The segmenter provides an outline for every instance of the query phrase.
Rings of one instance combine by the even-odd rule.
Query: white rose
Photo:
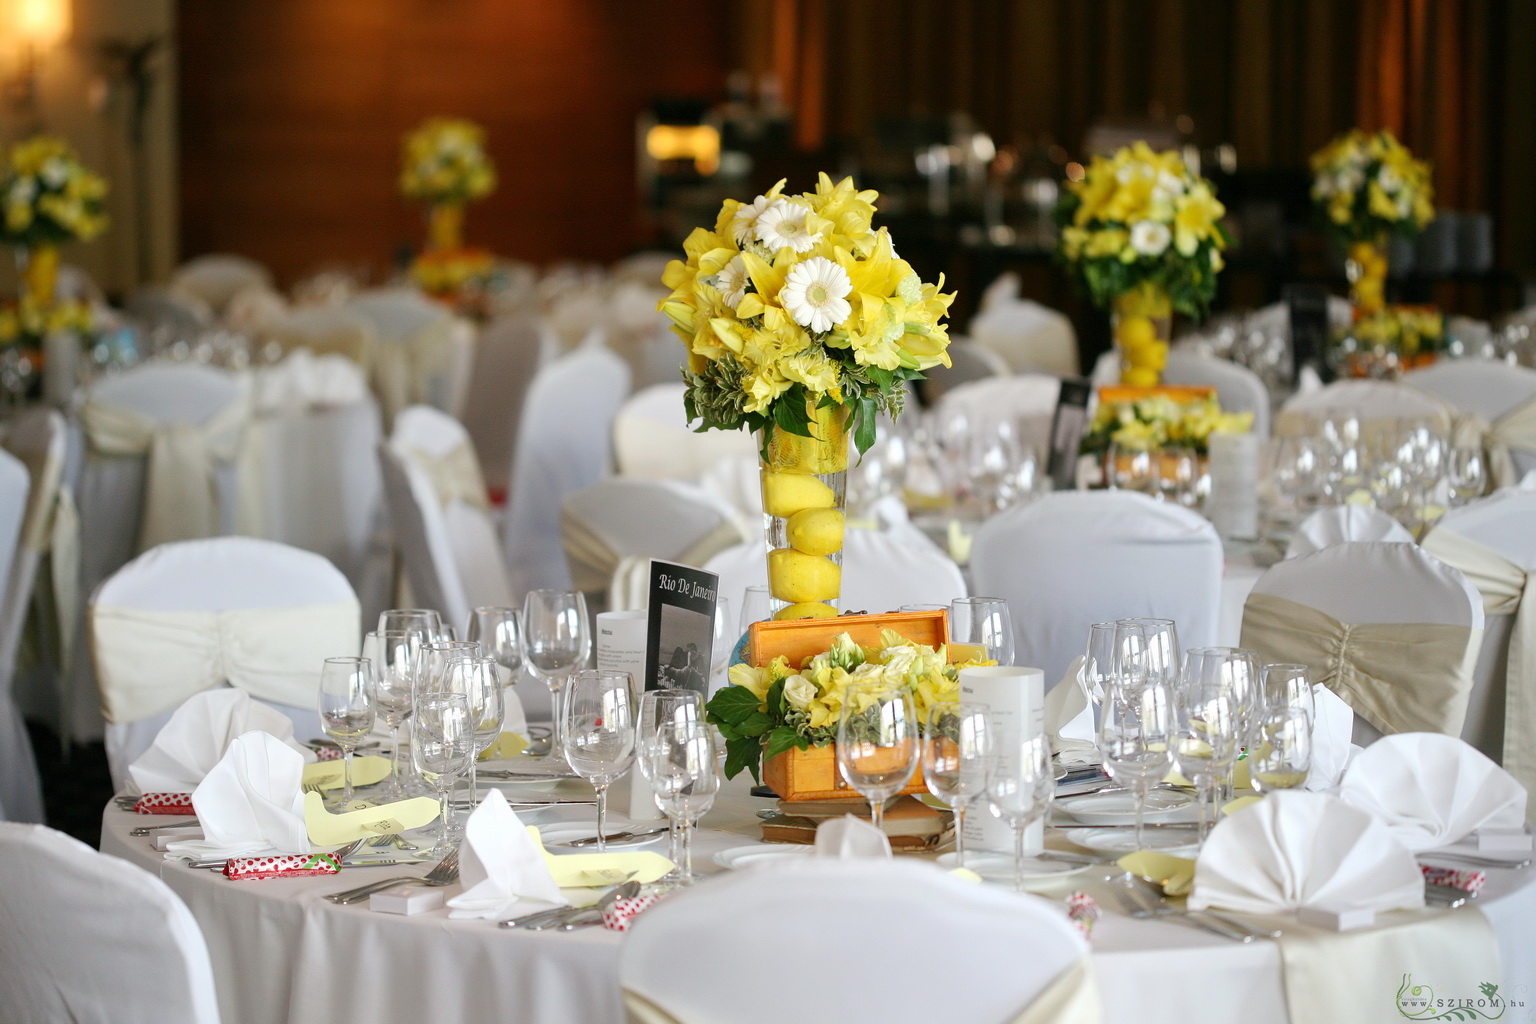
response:
[[[885,670],[884,665],[871,662],[867,662],[857,667],[850,675],[850,683],[876,681],[882,678]]]
[[[40,176],[49,187],[56,189],[60,188],[65,184],[68,174],[68,165],[58,157],[53,157],[46,161],[41,171]]]
[[[1153,220],[1141,220],[1132,225],[1130,241],[1132,248],[1140,255],[1154,257],[1160,255],[1166,250],[1172,239],[1171,231],[1166,224]]]
[[[908,646],[898,646],[887,650],[886,654],[885,665],[892,678],[899,678],[905,675],[917,657],[917,652],[915,648]]]
[[[1381,188],[1390,194],[1396,192],[1403,184],[1401,177],[1389,167],[1384,166],[1378,171],[1377,181]]]
[[[784,699],[795,709],[804,710],[817,696],[816,686],[808,679],[802,675],[795,674],[786,678],[783,690]]]

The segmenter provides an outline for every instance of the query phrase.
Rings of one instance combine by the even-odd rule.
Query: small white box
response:
[[[168,844],[172,842],[187,840],[199,840],[205,838],[201,828],[193,827],[185,829],[173,829],[158,831],[152,836],[154,849],[159,852],[164,852]]]
[[[1480,852],[1530,852],[1533,848],[1533,836],[1520,828],[1487,828],[1478,830],[1476,834],[1477,848]]]
[[[1324,904],[1299,908],[1297,914],[1298,920],[1302,923],[1316,927],[1343,932],[1371,926],[1375,920],[1375,913],[1374,909],[1335,904]]]
[[[440,888],[422,888],[421,887],[402,888],[375,893],[370,897],[369,906],[370,911],[409,916],[438,908],[445,903],[445,894]]]

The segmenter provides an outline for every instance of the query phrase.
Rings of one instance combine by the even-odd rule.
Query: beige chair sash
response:
[[[1524,601],[1531,579],[1526,571],[1486,545],[1443,529],[1432,531],[1421,545],[1425,551],[1464,573],[1483,597],[1485,614],[1515,616],[1507,657],[1504,735],[1502,765],[1530,792],[1536,793],[1536,755],[1530,739],[1536,736],[1536,600]]]
[[[1486,452],[1489,477],[1494,488],[1512,487],[1519,483],[1520,475],[1511,456],[1512,451],[1536,453],[1536,399],[1532,399],[1491,422],[1474,414],[1463,414],[1457,418],[1454,428],[1454,440],[1459,445],[1480,447]]]
[[[320,668],[325,659],[345,651],[360,633],[360,608],[355,598],[327,604],[220,611],[167,611],[94,605],[90,610],[90,631],[103,714],[107,722],[131,722],[173,709],[193,695],[226,682],[264,701],[295,707],[312,707],[317,697]]]
[[[408,447],[407,452],[413,464],[427,476],[443,508],[447,509],[453,501],[458,500],[488,512],[490,507],[478,460],[467,440],[444,455],[434,455],[420,448]]]
[[[1062,972],[1021,1012],[1001,1024],[1100,1024],[1103,1018],[1090,957],[1084,957]],[[629,989],[622,992],[628,1024],[711,1024],[705,1021],[685,1021],[641,995]]]
[[[574,589],[584,592],[606,591],[625,556],[614,549],[600,533],[562,508],[561,515],[562,540],[571,573]],[[671,560],[687,565],[701,566],[712,556],[742,542],[745,538],[737,521],[733,518],[723,521]]]
[[[1268,594],[1253,593],[1245,604],[1240,646],[1256,650],[1266,662],[1303,663],[1312,667],[1314,682],[1321,682],[1340,695],[1358,715],[1385,734],[1424,731],[1461,735],[1482,630],[1471,627],[1429,623],[1347,624],[1304,604]]]
[[[429,403],[429,379],[444,374],[452,359],[456,322],[452,316],[444,316],[406,340],[380,339],[374,350],[374,386],[380,400],[386,424],[392,424],[395,416],[410,404]]]
[[[92,449],[105,456],[147,455],[145,499],[139,537],[140,552],[165,542],[212,537],[220,532],[214,473],[216,461],[232,462],[238,457],[249,410],[249,396],[245,394],[201,424],[159,423],[130,410],[88,401],[81,411],[81,420]],[[253,517],[242,513],[243,521]]]

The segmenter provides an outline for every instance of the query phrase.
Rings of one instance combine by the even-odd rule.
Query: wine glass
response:
[[[1101,705],[1113,681],[1116,664],[1115,647],[1116,622],[1099,622],[1090,625],[1089,639],[1078,679],[1089,701],[1096,706]]]
[[[1123,489],[1147,493],[1153,490],[1155,483],[1154,453],[1144,448],[1129,448],[1111,443],[1105,457],[1107,487],[1111,489]]]
[[[1144,824],[1145,805],[1150,792],[1167,774],[1173,762],[1169,744],[1174,718],[1171,686],[1161,681],[1148,681],[1133,689],[1114,687],[1111,699],[1106,701],[1099,735],[1105,770],[1114,780],[1133,794],[1135,809],[1135,841],[1137,850],[1145,849]]]
[[[727,671],[735,644],[741,634],[733,632],[729,600],[724,597],[718,597],[712,623],[711,657],[709,663],[709,678],[706,684],[707,694],[712,694],[721,686],[725,685]]]
[[[931,793],[949,805],[955,813],[955,867],[965,867],[965,815],[970,806],[986,790],[986,759],[989,753],[988,706],[978,703],[946,701],[930,705],[922,747],[922,767],[925,781]]]
[[[466,641],[478,642],[484,655],[495,660],[498,665],[509,673],[509,682],[515,683],[523,663],[524,647],[520,612],[516,608],[486,606],[473,609],[466,627]]]
[[[1236,761],[1242,730],[1234,689],[1221,683],[1219,670],[1225,658],[1208,654],[1202,659],[1200,677],[1187,683],[1175,702],[1175,720],[1171,743],[1174,766],[1196,787],[1199,804],[1199,840],[1203,845],[1211,817],[1207,809],[1213,799],[1217,782],[1227,776]]]
[[[375,711],[370,699],[372,668],[368,659],[357,657],[337,657],[324,660],[319,691],[318,711],[326,735],[343,751],[343,790],[335,806],[345,808],[353,798],[352,761],[357,744],[373,729]]]
[[[1001,665],[1012,665],[1014,661],[1014,633],[1006,599],[994,597],[968,597],[955,600],[951,605],[950,626],[950,642],[984,646],[988,657]]]
[[[453,786],[468,770],[473,757],[474,722],[464,693],[437,691],[417,694],[411,718],[412,755],[418,772],[437,790],[440,806],[441,824],[434,834],[438,841],[432,852],[432,856],[443,857],[454,848],[455,831],[450,795]]]
[[[1055,794],[1055,780],[1048,737],[1043,733],[1029,733],[1015,717],[994,713],[989,723],[993,736],[992,753],[988,760],[986,789],[988,801],[994,813],[1005,820],[1014,831],[1014,889],[1024,891],[1024,867],[1026,834],[1031,825],[1043,819]]]
[[[421,668],[418,674],[417,690],[427,691],[444,689],[443,681],[450,663],[461,658],[479,656],[481,652],[478,643],[470,641],[451,641],[439,640],[426,643],[422,646]]]
[[[1296,708],[1304,711],[1310,721],[1315,721],[1315,696],[1308,677],[1308,666],[1303,664],[1275,663],[1263,666],[1262,675],[1263,704],[1266,710],[1280,708]]]
[[[738,636],[747,633],[754,622],[772,620],[772,602],[770,589],[766,584],[745,587],[740,618],[740,630]]]
[[[505,710],[504,697],[497,662],[491,658],[467,654],[448,661],[435,689],[465,694],[474,726],[474,748],[468,771],[471,807],[478,805],[477,764],[479,755],[495,743],[500,736]]]
[[[526,596],[523,621],[526,663],[530,670],[548,686],[551,696],[551,758],[558,758],[565,749],[561,734],[564,720],[561,698],[571,673],[585,665],[592,644],[584,596],[577,591],[531,590]]]
[[[564,711],[564,726],[561,732],[564,752],[572,769],[592,784],[597,793],[597,852],[604,853],[608,786],[626,773],[634,762],[636,734],[634,689],[630,673],[583,669],[573,677]]]
[[[884,802],[906,786],[918,764],[920,756],[917,722],[912,694],[905,686],[882,681],[850,682],[845,691],[843,713],[838,725],[836,752],[839,768],[849,785],[871,802],[872,822],[877,829],[883,827]]]
[[[1140,627],[1143,635],[1142,645],[1145,651],[1145,668],[1149,682],[1160,682],[1171,686],[1176,682],[1181,663],[1181,655],[1176,625],[1172,619],[1139,617],[1119,621],[1123,623]]]
[[[1451,508],[1460,507],[1482,495],[1487,486],[1487,477],[1482,451],[1475,447],[1457,446],[1450,449],[1447,458],[1446,480]]]
[[[675,725],[704,720],[703,697],[696,691],[684,689],[663,689],[644,692],[641,698],[636,737],[636,762],[642,776],[651,786],[653,795],[660,793],[653,777],[654,762],[649,752],[660,741],[662,731]],[[669,816],[670,853],[674,868],[662,881],[680,884],[683,858],[683,830],[678,817]],[[661,806],[659,795],[656,802]]]
[[[423,643],[432,642],[442,638],[442,622],[438,612],[430,609],[391,609],[380,613],[377,627],[379,631],[415,631],[421,634]]]
[[[376,715],[391,731],[391,775],[380,796],[384,800],[397,800],[406,796],[406,787],[401,776],[401,727],[411,713],[413,689],[421,655],[421,638],[419,633],[395,630],[369,632],[364,638],[363,655],[371,665],[371,697]]]
[[[680,840],[673,850],[674,872],[668,875],[679,885],[690,885],[694,880],[691,859],[691,828],[711,807],[719,788],[713,731],[707,724],[684,714],[675,714],[660,721],[657,732],[643,747],[646,775],[651,784],[658,805],[668,817]]]
[[[1276,790],[1298,788],[1304,784],[1310,771],[1312,755],[1311,719],[1301,708],[1286,706],[1270,706],[1259,719],[1255,746],[1250,755],[1250,773],[1254,788],[1261,793],[1268,793]]]

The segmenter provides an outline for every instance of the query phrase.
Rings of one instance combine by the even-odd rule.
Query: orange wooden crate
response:
[[[1216,388],[1209,386],[1184,386],[1162,385],[1150,387],[1137,387],[1125,385],[1105,385],[1098,388],[1098,396],[1100,403],[1132,402],[1151,397],[1165,397],[1180,403],[1209,398],[1215,394]]]
[[[934,647],[948,643],[948,611],[940,611],[899,613],[757,623],[750,627],[749,655],[754,666],[763,666],[782,654],[797,669],[806,659],[828,650],[836,637],[846,631],[860,646],[878,645],[881,629],[890,629],[915,642]],[[837,766],[835,745],[783,752],[763,762],[763,782],[785,801],[835,800],[858,796],[844,780]],[[901,794],[919,794],[927,791],[920,770]]]

